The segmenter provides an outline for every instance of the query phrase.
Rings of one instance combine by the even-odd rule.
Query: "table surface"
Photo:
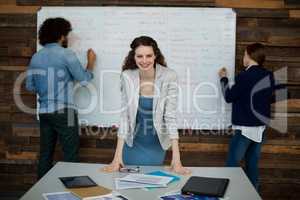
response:
[[[113,173],[105,173],[100,170],[104,165],[102,164],[78,163],[58,162],[52,169],[29,190],[24,195],[21,200],[43,200],[42,193],[60,192],[65,191],[65,188],[58,178],[64,176],[71,176],[88,175],[98,184],[111,189],[115,190],[114,182],[114,178],[126,176],[126,174],[117,172]],[[229,178],[230,180],[224,198],[226,200],[260,200],[261,198],[252,185],[242,169],[239,167],[188,167],[192,172],[191,176],[199,176],[223,178]],[[159,199],[159,196],[172,192],[179,191],[185,183],[189,176],[181,176],[181,180],[169,184],[167,188],[157,188],[148,190],[144,189],[137,189],[119,190],[117,191],[126,197],[131,200],[152,200]],[[164,170],[163,166],[140,166],[141,173],[145,173],[158,170]]]

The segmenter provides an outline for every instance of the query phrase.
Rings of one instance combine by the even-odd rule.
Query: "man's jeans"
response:
[[[253,141],[242,135],[240,130],[235,130],[235,134],[232,138],[230,143],[228,156],[226,164],[226,166],[231,167],[236,167],[240,166],[240,162],[244,157],[245,159],[245,169],[244,169],[246,174],[255,188],[258,189],[258,162],[260,158],[261,151],[261,147],[263,142],[259,143]]]
[[[76,111],[73,109],[67,108],[60,110],[53,113],[39,114],[40,122],[40,154],[38,166],[38,178],[40,178],[50,170],[52,166],[53,158],[54,153],[57,140],[58,139],[62,148],[64,157],[64,161],[69,162],[78,162],[79,139],[78,118]]]

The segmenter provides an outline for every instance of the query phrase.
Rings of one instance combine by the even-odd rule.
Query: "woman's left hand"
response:
[[[172,163],[170,167],[166,167],[167,170],[174,172],[181,175],[187,175],[191,174],[191,171],[188,169],[184,167],[183,167],[181,163],[174,163],[173,165]]]

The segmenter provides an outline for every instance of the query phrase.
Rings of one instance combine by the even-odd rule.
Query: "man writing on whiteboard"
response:
[[[73,93],[74,81],[78,81],[82,84],[85,84],[93,78],[92,71],[95,65],[96,55],[92,49],[87,50],[87,65],[86,69],[83,68],[76,55],[73,51],[67,48],[68,44],[68,33],[72,30],[70,22],[62,18],[48,18],[42,24],[38,33],[39,43],[44,47],[32,56],[27,72],[26,88],[39,96],[38,100],[39,104],[40,142],[40,153],[38,167],[38,178],[41,178],[52,166],[54,152],[57,139],[58,138],[63,150],[64,157],[64,161],[71,162],[75,162],[79,161],[78,157],[79,141],[79,129],[77,113],[73,101]]]

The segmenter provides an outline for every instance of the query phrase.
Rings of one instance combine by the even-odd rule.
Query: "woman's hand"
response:
[[[112,172],[116,172],[120,170],[120,168],[124,167],[123,161],[121,160],[113,160],[110,164],[102,168],[101,171],[110,173]]]
[[[175,173],[182,175],[187,175],[191,174],[191,171],[188,169],[184,167],[183,167],[181,163],[174,163],[173,165],[173,161],[170,167],[166,167],[166,169]]]
[[[222,78],[227,76],[227,69],[224,67],[220,69],[218,73],[220,78]]]
[[[190,174],[192,172],[188,169],[183,167],[181,163],[180,156],[179,148],[178,139],[172,139],[172,159],[171,166],[166,168],[168,169],[167,170],[177,173],[177,174],[186,175]]]
[[[122,157],[122,153],[124,142],[124,140],[118,137],[117,144],[117,146],[113,160],[110,164],[102,168],[101,171],[106,172],[115,172],[120,170],[120,168],[124,167],[124,165]]]

